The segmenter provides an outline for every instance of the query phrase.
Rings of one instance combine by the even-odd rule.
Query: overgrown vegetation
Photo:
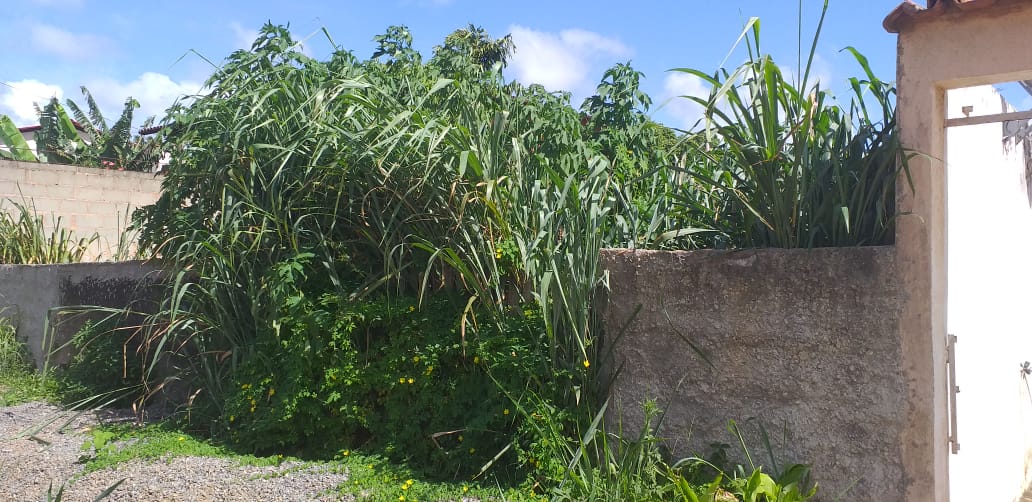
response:
[[[0,406],[10,406],[33,401],[42,401],[53,402],[57,400],[57,388],[54,381],[43,374],[35,371],[25,344],[16,339],[16,328],[9,319],[0,312]]]
[[[161,140],[173,155],[160,200],[135,214],[143,247],[161,259],[169,273],[168,294],[133,342],[144,359],[135,376],[123,368],[118,385],[139,385],[139,405],[173,382],[188,386],[183,426],[243,452],[328,459],[358,451],[406,462],[429,480],[481,481],[567,500],[804,500],[812,496],[805,466],[727,466],[711,460],[665,458],[657,435],[661,412],[646,403],[646,425],[635,438],[604,429],[603,421],[612,369],[603,348],[620,333],[604,333],[596,307],[607,285],[598,260],[601,247],[662,248],[870,245],[892,242],[894,182],[903,165],[893,117],[891,86],[872,76],[864,58],[854,52],[866,78],[850,80],[855,94],[846,108],[808,77],[811,58],[793,80],[759,49],[759,23],[753,20],[743,34],[750,58],[736,70],[687,71],[711,83],[703,130],[678,133],[648,120],[651,99],[637,88],[642,75],[625,63],[607,70],[592,97],[575,109],[568,95],[504,80],[502,73],[513,45],[472,26],[452,33],[425,62],[404,27],[390,27],[368,60],[340,48],[325,62],[305,56],[285,28],[266,25],[250,50],[235,51],[208,82],[207,92],[171,109]],[[100,354],[129,361],[124,342]],[[90,367],[106,367],[121,361],[90,360]]]

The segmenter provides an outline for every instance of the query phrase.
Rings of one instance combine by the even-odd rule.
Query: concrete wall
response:
[[[903,501],[906,474],[901,459],[906,390],[901,366],[900,297],[895,270],[895,250],[891,247],[802,250],[704,251],[676,252],[605,250],[602,257],[611,289],[606,315],[606,335],[611,337],[641,305],[627,332],[613,345],[615,364],[622,367],[613,392],[626,431],[641,427],[640,401],[653,397],[667,413],[659,436],[666,438],[676,456],[706,453],[712,441],[737,444],[725,429],[730,418],[742,423],[753,417],[762,422],[774,438],[780,463],[812,463],[822,500],[830,500],[855,481],[856,485],[844,500]],[[755,426],[742,426],[750,432],[753,458],[771,468]],[[690,340],[708,356],[711,367],[684,342]],[[787,443],[780,445],[782,432],[787,432]]]
[[[49,348],[58,348],[70,339],[90,316],[63,314],[51,310],[56,307],[84,305],[118,308],[131,307],[144,310],[152,307],[155,295],[151,285],[156,278],[156,265],[138,262],[91,263],[48,265],[0,265],[0,316],[9,318],[17,327],[17,337],[27,343],[37,368],[42,366]],[[50,334],[45,333],[48,323],[53,329]],[[68,354],[58,355],[58,362]]]
[[[953,500],[1017,501],[1032,481],[1032,396],[1019,367],[1023,361],[1032,360],[1032,340],[1027,313],[1032,302],[1032,265],[1028,258],[1032,243],[1032,197],[1025,142],[1008,137],[1027,121],[952,127],[947,131],[948,210],[947,215],[949,289],[947,307],[948,332],[957,336],[957,383],[962,390],[957,396],[958,453],[950,457],[950,489]],[[1014,111],[990,85],[950,90],[947,95],[948,118],[980,115]]]
[[[9,200],[21,203],[30,201],[49,226],[55,217],[60,217],[62,226],[75,231],[77,236],[82,237],[97,232],[101,238],[87,255],[91,259],[111,257],[119,242],[119,237],[128,225],[127,217],[137,208],[155,202],[160,194],[161,178],[149,173],[140,173],[73,166],[0,160],[0,199],[5,209],[12,210]]]

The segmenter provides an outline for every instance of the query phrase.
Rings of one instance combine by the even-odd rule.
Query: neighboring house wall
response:
[[[948,128],[946,142],[948,211],[947,218],[948,295],[947,306],[947,331],[957,337],[956,383],[962,391],[957,395],[958,453],[950,457],[950,497],[956,501],[1014,501],[1032,483],[1032,396],[1019,364],[1032,358],[1032,326],[1029,322],[1029,311],[1032,304],[1032,201],[1025,140],[1011,137],[1025,121]],[[987,115],[1014,111],[990,85],[947,91],[947,118],[970,116]]]
[[[14,207],[7,201],[30,202],[49,226],[56,218],[60,218],[63,227],[73,230],[81,237],[97,232],[101,237],[88,254],[88,259],[104,259],[112,257],[119,246],[119,239],[129,223],[128,219],[136,208],[155,202],[160,194],[161,177],[151,174],[42,163],[19,162],[0,160],[0,200],[6,210],[11,211]]]

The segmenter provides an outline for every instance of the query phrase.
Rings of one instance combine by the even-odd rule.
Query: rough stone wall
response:
[[[16,325],[18,338],[27,344],[37,368],[41,368],[48,352],[61,347],[76,333],[87,320],[103,318],[106,314],[72,312],[55,308],[86,305],[120,309],[129,307],[142,312],[153,311],[158,292],[155,288],[158,271],[156,265],[138,261],[125,262],[91,263],[49,265],[0,265],[0,316],[8,318]],[[63,363],[68,358],[68,351],[61,351],[52,358],[51,363]],[[139,317],[122,320],[124,326],[139,325]]]
[[[612,338],[641,305],[627,331],[613,343],[615,367],[621,368],[614,387],[610,424],[621,419],[625,432],[640,430],[642,399],[652,398],[667,412],[659,432],[677,457],[708,453],[712,441],[733,445],[727,452],[741,459],[737,440],[727,432],[728,420],[733,419],[745,430],[753,458],[770,472],[771,465],[756,426],[761,422],[770,435],[779,464],[810,463],[823,500],[831,500],[855,482],[845,500],[903,501],[905,476],[900,457],[905,391],[901,368],[900,301],[892,246],[806,250],[697,251],[679,252],[605,250],[601,258],[611,286],[606,314],[606,335]],[[711,365],[686,343],[695,344]]]
[[[55,217],[60,217],[62,226],[75,231],[77,236],[81,237],[97,232],[101,237],[87,255],[88,259],[109,258],[117,248],[120,234],[128,225],[127,217],[137,208],[155,202],[160,194],[161,178],[153,174],[99,169],[86,167],[0,160],[0,200],[3,208],[9,211],[13,209],[8,200],[20,203],[31,202],[38,214],[43,216],[46,224],[50,225]]]

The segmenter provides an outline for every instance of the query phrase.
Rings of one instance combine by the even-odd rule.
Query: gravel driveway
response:
[[[45,403],[28,403],[11,407],[0,407],[0,501],[45,501],[48,488],[53,482],[54,492],[65,483],[64,501],[91,501],[108,487],[121,480],[126,479],[106,500],[117,501],[256,501],[337,500],[334,488],[348,479],[346,474],[333,472],[322,466],[298,468],[299,464],[287,462],[277,466],[239,466],[231,460],[205,457],[183,457],[156,461],[134,461],[76,478],[84,469],[78,461],[87,431],[105,418],[90,413],[77,417]],[[53,422],[29,438],[23,433],[47,421]]]

